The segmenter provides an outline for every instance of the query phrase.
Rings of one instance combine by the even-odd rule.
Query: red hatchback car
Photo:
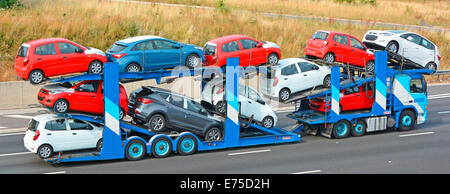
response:
[[[53,108],[54,111],[58,113],[65,113],[70,110],[90,113],[97,114],[104,114],[103,81],[83,81],[77,83],[65,82],[65,83],[45,85],[39,92],[37,97],[39,102],[45,106]],[[120,94],[119,98],[120,108],[120,120],[127,114],[128,108],[128,99],[126,91],[124,87],[120,84]]]
[[[341,90],[339,101],[340,105],[340,111],[361,110],[367,109],[371,109],[373,105],[374,101],[373,86],[373,81],[367,88],[367,93],[366,90],[366,85],[352,87]],[[309,104],[310,108],[318,111],[325,112],[325,101],[323,97],[310,99]],[[331,105],[328,105],[327,112],[330,110]]]
[[[25,80],[29,79],[32,84],[37,84],[42,82],[47,77],[79,72],[101,73],[103,68],[103,63],[108,62],[104,52],[94,48],[84,47],[69,40],[61,38],[49,38],[47,39],[41,39],[27,42],[21,45],[15,60],[15,72],[17,76]]]
[[[356,37],[346,34],[337,32],[321,31],[317,31],[307,43],[305,50],[305,58],[317,58],[324,59],[324,61],[329,63],[336,62],[340,62],[362,67],[366,67],[369,72],[373,72],[375,63],[374,62],[375,58],[373,53],[367,49],[367,47],[363,44]]]
[[[270,64],[277,64],[279,59],[281,58],[281,51],[278,45],[274,43],[266,41],[259,41],[244,35],[230,35],[214,39],[206,43],[203,50],[205,58],[204,65],[208,66],[212,65],[220,67],[226,65],[226,59],[229,57],[240,57],[240,66],[252,66],[269,63]]]

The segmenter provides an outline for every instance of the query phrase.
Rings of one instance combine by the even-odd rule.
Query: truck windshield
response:
[[[410,92],[413,93],[425,93],[425,88],[423,84],[422,79],[411,79],[410,84]]]

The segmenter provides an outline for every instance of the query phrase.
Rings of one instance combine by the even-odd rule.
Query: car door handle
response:
[[[63,59],[67,59],[69,57],[63,57]]]
[[[41,58],[37,58],[37,60],[43,60]]]
[[[53,135],[51,133],[47,133],[46,135]]]
[[[92,95],[91,97],[96,97],[96,95]]]
[[[307,76],[307,74],[303,74],[303,76]]]
[[[409,103],[413,103],[414,101],[413,100],[409,100]]]
[[[288,80],[288,78],[284,78],[284,80]]]
[[[247,102],[251,104],[253,102],[249,101]]]
[[[77,133],[72,133],[72,135],[77,135]]]

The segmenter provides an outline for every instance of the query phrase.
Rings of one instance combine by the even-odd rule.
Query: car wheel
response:
[[[102,138],[97,142],[96,146],[96,150],[100,152],[103,146],[103,139]]]
[[[426,64],[428,65],[425,66],[426,69],[433,70],[434,73],[437,69],[436,64],[432,62],[430,62]]]
[[[357,120],[355,127],[354,125],[351,131],[352,136],[359,137],[359,136],[363,136],[365,134],[367,127],[367,125],[365,121],[361,120]]]
[[[181,155],[189,155],[195,153],[197,150],[198,145],[197,143],[197,139],[192,135],[188,134],[183,136],[178,140],[177,149],[178,153]]]
[[[227,110],[227,106],[225,102],[223,101],[219,101],[215,106],[215,111],[223,115],[225,115]]]
[[[50,145],[46,144],[44,145],[42,145],[39,147],[37,152],[40,158],[45,159],[46,159],[52,156],[53,154],[53,149]]]
[[[69,109],[69,104],[67,100],[63,99],[60,99],[56,101],[54,105],[54,111],[57,113],[66,113]]]
[[[262,126],[265,128],[269,129],[273,127],[274,125],[274,120],[271,116],[267,116],[263,118],[262,122]]]
[[[267,60],[268,64],[274,65],[278,64],[279,58],[279,57],[276,53],[272,53],[268,56]]]
[[[149,128],[151,131],[158,132],[162,131],[165,128],[166,124],[166,120],[164,116],[160,114],[155,114],[150,118],[148,124],[149,122]]]
[[[400,114],[399,121],[399,128],[397,128],[401,131],[408,131],[414,128],[416,121],[416,117],[414,113],[410,110],[405,110]]]
[[[140,72],[141,70],[141,68],[139,64],[135,63],[132,63],[130,64],[126,67],[125,72]]]
[[[338,139],[347,138],[350,133],[351,127],[350,123],[346,120],[339,120],[338,122],[334,123],[332,130],[333,136]]]
[[[152,144],[151,151],[154,157],[161,158],[167,157],[171,153],[172,149],[172,144],[170,139],[166,137],[162,136],[154,140]]]
[[[372,61],[368,61],[365,66],[367,71],[370,72],[374,72],[375,66],[375,65],[374,61],[370,60]]]
[[[282,102],[284,102],[290,98],[291,94],[290,90],[286,88],[282,88],[284,89],[280,90],[279,95],[279,100]]]
[[[103,69],[103,63],[101,61],[95,60],[96,61],[92,61],[89,66],[89,73],[95,74],[99,74],[102,73]]]
[[[201,65],[201,58],[196,54],[189,54],[191,55],[187,56],[185,63],[188,68],[192,69],[197,67]]]
[[[45,78],[44,73],[40,70],[33,70],[29,75],[29,80],[31,84],[37,84],[41,83],[44,79]]]
[[[331,75],[327,75],[327,77],[326,75],[323,81],[323,86],[327,88],[330,88],[331,84]]]
[[[210,128],[206,131],[204,139],[206,140],[204,141],[220,141],[222,138],[222,131],[217,127],[212,127]]]
[[[324,56],[323,60],[327,63],[334,63],[335,61],[335,55],[332,53],[328,53]]]
[[[120,108],[119,115],[119,120],[123,120],[123,119],[125,116],[125,112],[123,108]]]
[[[386,50],[391,52],[396,53],[398,52],[399,46],[397,42],[396,42],[390,41],[392,42],[389,42],[385,49]]]
[[[145,156],[146,152],[146,147],[145,143],[140,140],[136,139],[132,140],[127,144],[127,145],[125,149],[125,156],[127,160],[133,161],[140,160]]]

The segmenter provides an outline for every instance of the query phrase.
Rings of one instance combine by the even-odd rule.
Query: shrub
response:
[[[6,9],[16,6],[22,6],[22,4],[18,1],[20,0],[0,0],[0,8]]]

